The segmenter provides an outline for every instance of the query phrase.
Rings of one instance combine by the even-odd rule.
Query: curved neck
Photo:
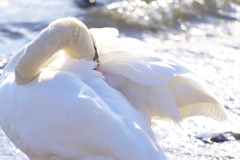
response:
[[[24,47],[22,53],[17,54],[14,58],[15,59],[21,55],[16,64],[15,69],[15,78],[16,82],[20,85],[25,84],[29,82],[39,75],[43,66],[56,52],[60,50],[64,50],[71,58],[75,58],[80,59],[80,58],[93,59],[94,55],[94,49],[92,40],[87,30],[87,27],[81,22],[74,18],[63,18],[65,19],[60,19],[53,22],[45,29],[41,32],[39,36]]]

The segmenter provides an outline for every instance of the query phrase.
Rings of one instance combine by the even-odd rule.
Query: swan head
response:
[[[44,64],[56,53],[60,50],[62,50],[72,58],[75,59],[81,59],[92,60],[97,57],[96,47],[94,38],[89,32],[87,27],[80,21],[75,18],[63,18],[54,21],[46,28],[40,33],[38,37],[25,46],[22,54],[18,60],[15,67],[15,79],[18,85],[22,85],[28,83],[39,75]]]
[[[88,29],[85,24],[75,18],[63,18],[52,22],[43,32],[46,30],[52,32],[58,37],[55,38],[60,38],[61,43],[56,43],[56,47],[61,49],[65,51],[71,58],[76,59],[81,59],[83,58],[89,60],[93,60],[95,56],[95,41],[93,37],[88,30]]]

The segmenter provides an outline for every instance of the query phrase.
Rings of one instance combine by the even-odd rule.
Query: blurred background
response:
[[[219,123],[206,118],[196,117],[187,119],[185,123],[187,127],[185,131],[172,127],[164,129],[154,126],[152,127],[156,133],[159,143],[163,148],[169,157],[176,160],[211,160],[240,159],[240,0],[132,0],[128,1],[118,0],[23,0],[0,0],[0,73],[9,60],[16,52],[33,39],[52,21],[58,18],[65,17],[75,17],[81,20],[90,28],[112,27],[117,28],[120,32],[120,37],[131,37],[139,39],[145,42],[159,54],[169,57],[176,58],[185,62],[199,74],[208,84],[211,89],[222,101],[227,111],[229,118],[229,122],[225,123]],[[0,160],[27,160],[24,154],[14,146],[0,128]]]

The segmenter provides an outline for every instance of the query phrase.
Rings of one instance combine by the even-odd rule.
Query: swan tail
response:
[[[161,87],[149,87],[148,95],[149,97],[145,99],[150,105],[146,105],[150,108],[152,116],[155,116],[162,119],[166,118],[170,118],[175,123],[176,123],[181,127],[182,119],[193,116],[202,116],[206,117],[211,118],[218,121],[224,121],[228,120],[225,109],[221,103],[209,89],[205,82],[201,80],[195,75],[190,73],[176,76],[171,83],[167,86]],[[144,96],[147,97],[147,95]]]
[[[185,118],[192,116],[203,116],[211,118],[215,120],[222,121],[228,120],[227,119],[227,115],[226,115],[224,107],[222,105],[212,92],[208,89],[207,85],[203,81],[199,80],[196,75],[190,74],[186,74],[184,75],[180,75],[175,77],[173,81],[169,86],[174,96],[180,112],[181,112],[182,117]]]

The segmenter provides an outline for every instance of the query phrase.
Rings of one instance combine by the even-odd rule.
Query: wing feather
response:
[[[118,89],[133,105],[136,108],[142,112],[145,116],[145,118],[149,119],[149,117],[167,121],[172,120],[177,124],[181,124],[182,118],[199,115],[209,117],[221,121],[226,119],[226,115],[223,107],[214,95],[208,88],[205,82],[191,72],[191,69],[188,68],[186,64],[177,60],[168,60],[155,53],[150,49],[141,41],[129,38],[120,38],[112,37],[112,39],[97,44],[100,56],[99,57],[100,64],[99,69],[103,74],[107,83],[114,88]]]
[[[123,76],[128,78],[136,82],[152,86],[164,86],[171,83],[172,80],[176,72],[175,68],[174,68],[165,60],[157,56],[153,56],[144,54],[146,50],[137,50],[133,52],[138,52],[139,54],[132,53],[132,51],[130,52],[124,51],[118,50],[120,51],[111,51],[106,53],[100,54],[99,59],[100,65],[98,70],[104,73],[116,73]]]

